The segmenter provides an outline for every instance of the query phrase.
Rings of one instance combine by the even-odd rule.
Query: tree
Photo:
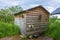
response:
[[[19,5],[17,6],[13,6],[9,8],[10,11],[14,13],[21,12],[23,10]]]
[[[6,9],[1,9],[0,14],[0,21],[11,23],[15,22],[14,21],[14,18],[13,13],[14,13],[24,10],[19,6],[14,6],[10,7]]]

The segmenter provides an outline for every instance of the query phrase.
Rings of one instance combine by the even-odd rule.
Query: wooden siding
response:
[[[26,15],[26,28],[27,34],[31,34],[43,31],[45,31],[47,27],[48,23],[48,16],[49,16],[47,12],[45,12],[45,10],[37,8],[35,11],[35,9],[27,12]],[[29,28],[29,25],[34,25],[34,28]],[[40,17],[41,15],[41,19]],[[39,20],[39,18],[40,18],[40,19]]]
[[[19,15],[19,14],[15,15],[15,17],[16,19],[19,18],[20,21],[20,18],[22,18],[24,24],[24,27],[20,25],[20,27],[23,27],[23,29],[21,29],[23,31],[23,29],[24,29],[24,31],[26,31],[25,33],[22,33],[23,34],[29,35],[30,34],[38,33],[38,32],[40,33],[46,30],[48,26],[48,21],[49,21],[49,13],[44,9],[39,7],[38,8],[35,8],[25,12],[22,14]],[[29,27],[29,25],[34,25],[34,27],[32,28]],[[22,18],[22,15],[24,15],[24,18]],[[24,20],[23,19],[24,19]],[[24,28],[25,28],[25,29]]]

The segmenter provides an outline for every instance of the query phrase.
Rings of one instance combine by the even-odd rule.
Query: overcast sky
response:
[[[0,9],[5,8],[12,6],[19,5],[24,9],[27,9],[40,5],[44,6],[49,12],[51,12],[57,8],[60,7],[60,0],[0,0]]]

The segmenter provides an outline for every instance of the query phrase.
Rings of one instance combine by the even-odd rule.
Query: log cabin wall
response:
[[[33,34],[38,32],[45,31],[47,28],[49,17],[49,13],[47,12],[42,8],[38,8],[40,7],[33,9],[27,12],[26,13],[26,30],[27,34]],[[33,28],[29,28],[29,26],[33,26]]]
[[[37,8],[30,9],[26,11],[25,11],[21,14],[19,13],[15,15],[15,21],[17,21],[19,22],[14,22],[21,25],[19,26],[20,28],[21,31],[22,29],[21,34],[26,35],[38,33],[41,33],[47,29],[48,25],[49,18],[49,14],[44,8],[40,7],[35,7]],[[23,24],[20,23],[24,22],[23,23]],[[23,14],[23,18],[22,16]],[[18,21],[19,19],[20,21]]]

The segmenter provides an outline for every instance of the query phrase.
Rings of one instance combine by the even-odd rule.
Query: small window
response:
[[[22,18],[24,18],[24,15],[22,13]]]
[[[39,15],[38,20],[41,20],[41,16],[43,15]]]

